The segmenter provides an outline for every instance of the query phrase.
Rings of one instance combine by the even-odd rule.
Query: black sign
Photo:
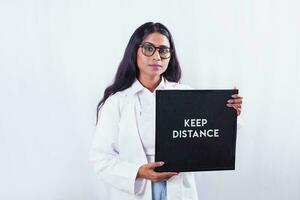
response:
[[[177,172],[196,171],[219,170],[235,170],[236,125],[237,117],[236,110],[232,107],[226,107],[227,100],[232,99],[231,95],[238,93],[238,90],[156,90],[156,126],[155,161],[165,161],[164,165],[154,169],[158,172]]]

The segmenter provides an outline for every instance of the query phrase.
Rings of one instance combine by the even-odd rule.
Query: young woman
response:
[[[176,54],[174,43],[170,32],[165,26],[159,23],[148,22],[137,28],[131,37],[125,51],[124,56],[118,68],[113,84],[106,88],[103,99],[99,103],[97,109],[97,122],[96,131],[90,154],[90,160],[93,164],[98,178],[109,184],[109,198],[112,200],[130,200],[134,199],[147,200],[162,200],[166,199],[171,200],[184,200],[189,199],[193,200],[198,199],[194,176],[192,172],[184,172],[180,173],[172,172],[167,172],[159,173],[154,171],[154,168],[163,165],[163,161],[159,162],[154,162],[155,132],[154,133],[155,121],[155,91],[158,89],[188,89],[191,87],[179,83],[181,76],[181,69]],[[235,95],[224,104],[237,110],[237,115],[241,113],[242,97]]]

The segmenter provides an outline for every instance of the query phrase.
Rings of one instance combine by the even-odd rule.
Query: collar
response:
[[[145,89],[145,88],[136,77],[135,80],[132,85],[131,88],[131,94],[135,95],[137,93]],[[165,89],[167,85],[167,80],[162,76],[161,80],[159,84],[155,89],[154,92],[158,89]]]

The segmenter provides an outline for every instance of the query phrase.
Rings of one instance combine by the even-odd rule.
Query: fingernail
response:
[[[231,107],[231,104],[225,104],[229,107]]]
[[[160,162],[160,165],[163,165],[164,163],[165,162]]]
[[[235,94],[233,95],[232,96],[232,97],[236,97],[236,94]]]
[[[231,100],[226,101],[229,103],[234,102]]]

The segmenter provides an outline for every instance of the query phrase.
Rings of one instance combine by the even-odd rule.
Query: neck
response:
[[[161,76],[150,77],[141,75],[138,78],[138,79],[143,86],[152,92],[155,90],[155,89],[159,84],[161,80]]]

